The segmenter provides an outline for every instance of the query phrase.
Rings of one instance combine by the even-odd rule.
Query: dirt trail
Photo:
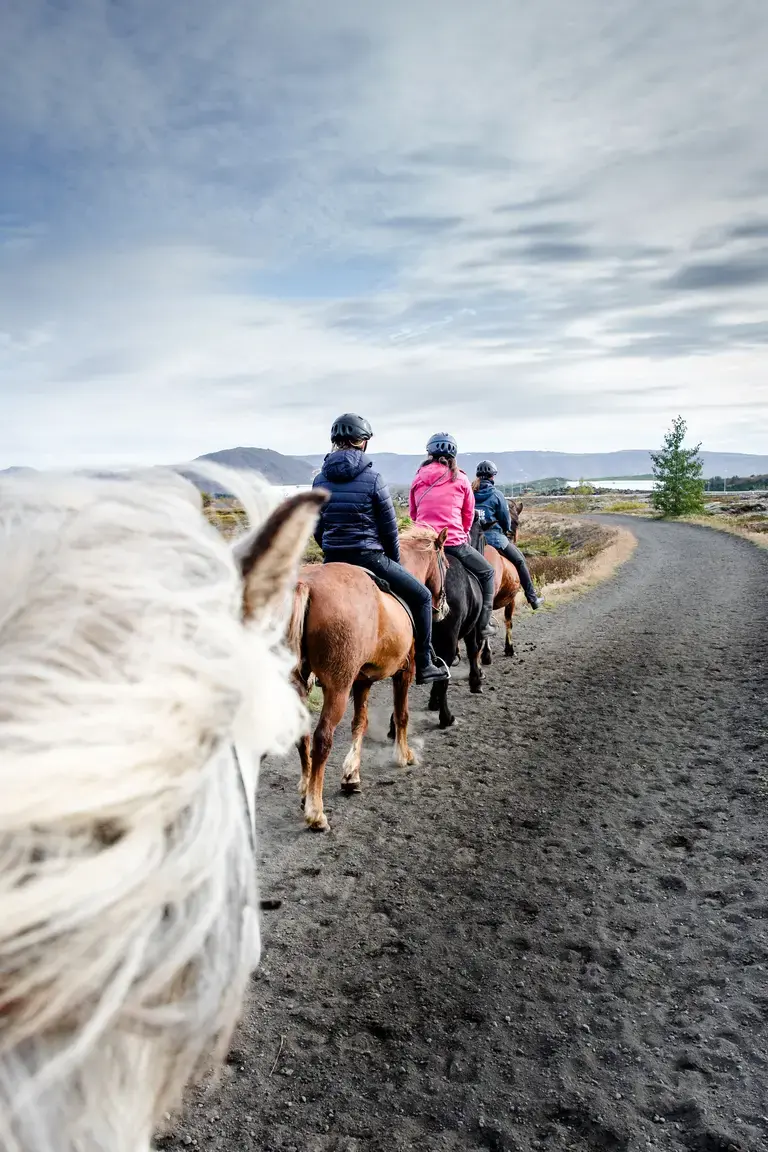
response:
[[[768,555],[737,539],[691,526],[626,520],[640,545],[614,578],[578,601],[517,623],[519,660],[496,659],[479,699],[455,689],[457,728],[442,734],[424,709],[425,689],[412,693],[421,766],[403,773],[389,765],[384,735],[389,696],[383,690],[364,761],[362,794],[345,800],[336,790],[349,724],[334,752],[325,792],[333,831],[326,838],[303,832],[295,790],[296,762],[265,764],[260,791],[262,896],[283,902],[264,916],[265,958],[221,1085],[195,1096],[165,1146],[324,1152],[442,1149],[719,1152],[768,1149],[768,839],[766,829],[768,722]]]

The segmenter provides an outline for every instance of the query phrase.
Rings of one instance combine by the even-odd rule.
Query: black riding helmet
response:
[[[442,456],[449,458],[456,458],[458,451],[458,447],[454,438],[449,433],[437,433],[430,438],[425,449],[429,455],[437,457]]]
[[[344,440],[356,440],[369,441],[373,435],[371,426],[365,418],[352,413],[344,413],[333,422],[331,430],[331,441]]]
[[[498,469],[494,462],[486,459],[481,461],[477,466],[476,473],[477,477],[494,478],[498,473]]]

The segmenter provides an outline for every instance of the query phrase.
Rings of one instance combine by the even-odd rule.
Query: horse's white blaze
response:
[[[198,496],[175,475],[116,479],[26,474],[0,479],[0,1150],[10,1152],[144,1152],[162,1111],[176,1103],[188,1077],[211,1062],[231,1031],[259,945],[253,837],[258,766],[263,753],[287,751],[306,726],[306,715],[290,683],[291,658],[281,642],[286,619],[275,606],[288,600],[290,552],[281,536],[286,571],[271,562],[268,582],[273,601],[244,625],[242,576],[228,545],[200,514]],[[269,487],[226,475],[257,526],[276,504]],[[307,507],[296,510],[296,534],[308,532]]]

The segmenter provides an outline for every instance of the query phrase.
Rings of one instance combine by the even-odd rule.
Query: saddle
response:
[[[382,593],[392,596],[402,607],[406,613],[415,632],[415,624],[413,615],[411,609],[405,601],[393,591],[389,583],[383,578],[367,569],[363,569]]]

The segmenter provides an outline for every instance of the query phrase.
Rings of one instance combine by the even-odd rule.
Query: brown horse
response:
[[[368,698],[373,682],[393,678],[395,733],[395,760],[402,768],[416,762],[408,743],[408,690],[414,675],[414,640],[411,620],[402,605],[391,595],[380,590],[366,570],[343,562],[303,567],[297,584],[288,639],[297,661],[294,679],[301,698],[306,699],[313,679],[323,690],[323,707],[312,737],[305,735],[298,744],[301,767],[300,792],[306,823],[311,830],[324,831],[330,827],[323,809],[324,771],[333,746],[334,733],[344,714],[351,692],[353,699],[352,744],[343,763],[341,785],[343,792],[359,792],[362,743],[368,726]],[[416,533],[402,539],[402,548],[415,558],[409,568],[431,590],[435,613],[444,612],[445,533],[427,540]]]
[[[492,545],[486,545],[485,557],[494,567],[495,585],[494,610],[504,609],[505,623],[505,640],[504,655],[514,656],[512,625],[516,597],[521,587],[517,570],[512,562],[502,555]],[[523,507],[523,502],[509,501],[512,530],[509,534],[513,542],[517,543],[519,520]],[[486,667],[492,663],[492,655],[489,642],[486,638],[481,651],[481,661]]]

